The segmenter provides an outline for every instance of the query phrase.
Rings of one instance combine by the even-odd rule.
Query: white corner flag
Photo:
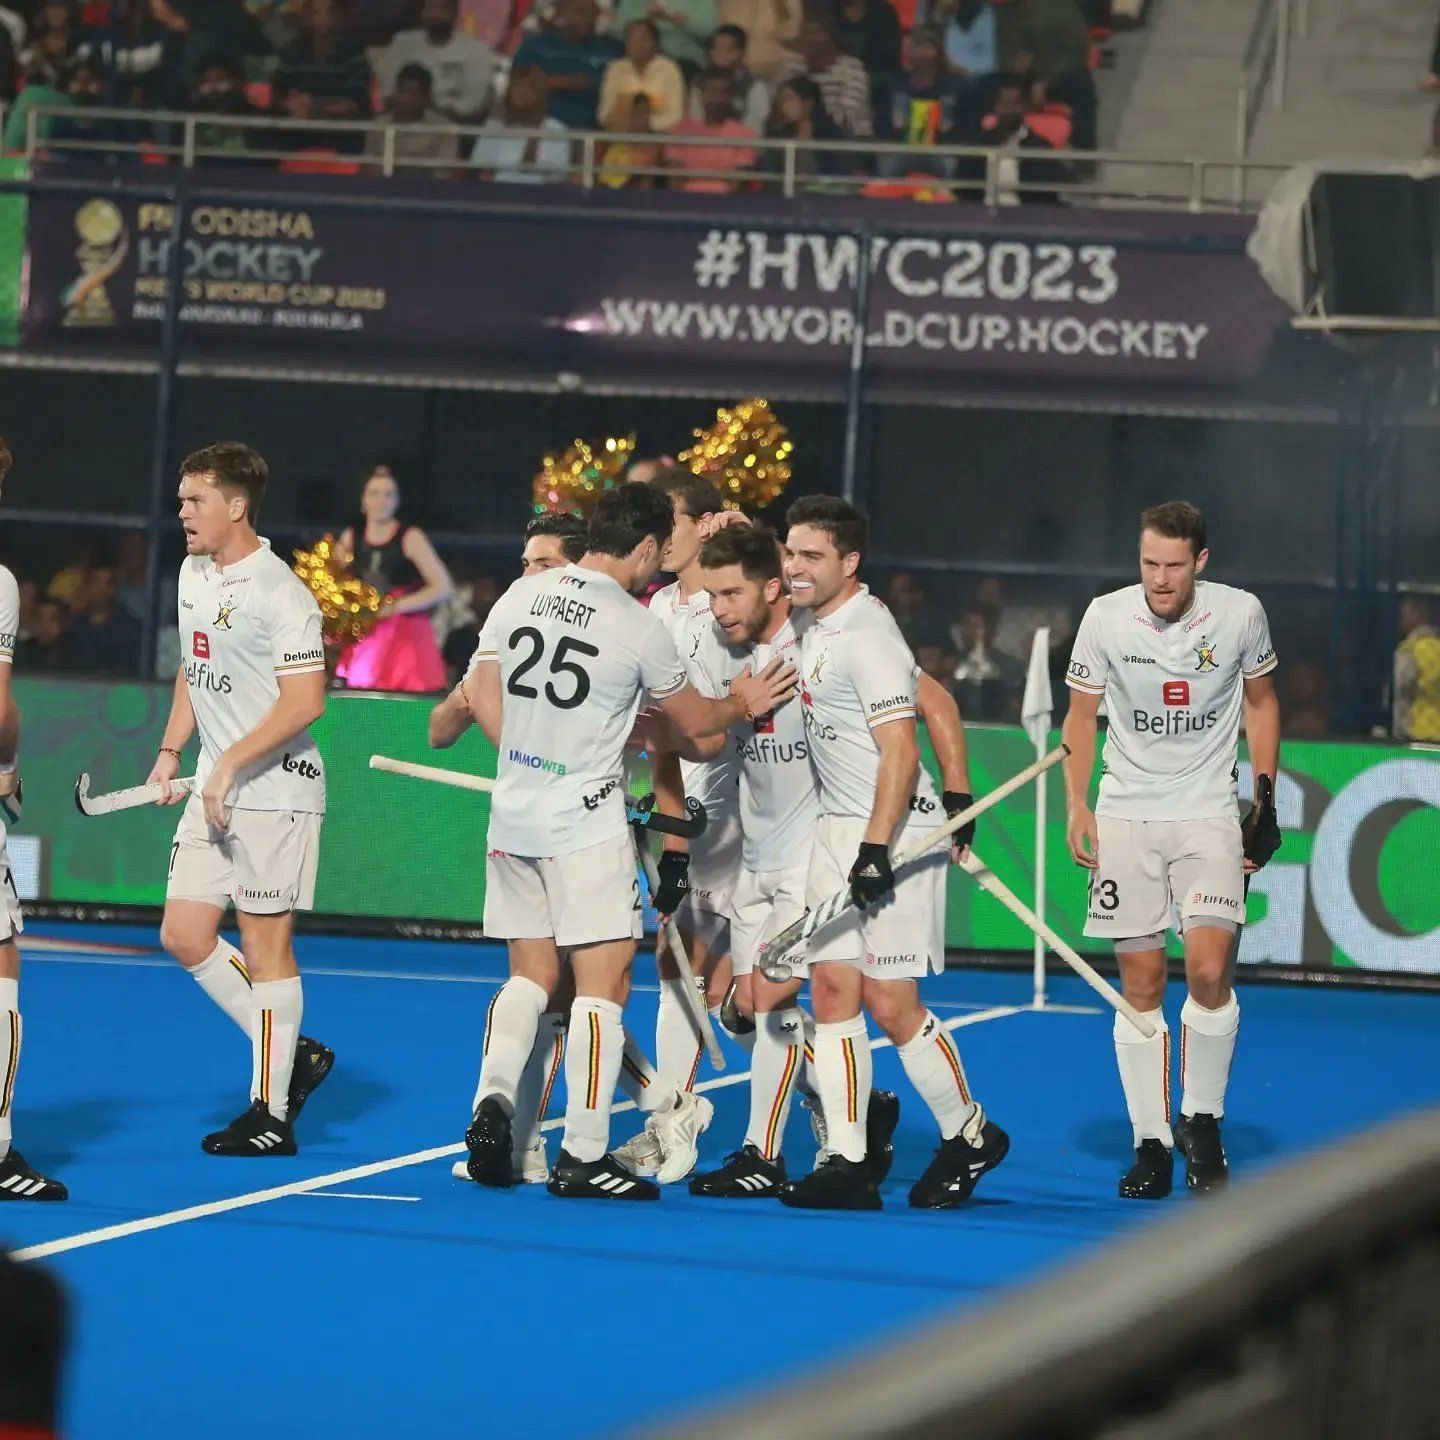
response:
[[[1053,705],[1049,666],[1050,656],[1050,630],[1042,626],[1036,630],[1033,639],[1021,708],[1022,723],[1034,746],[1038,758],[1047,752]],[[1047,776],[1042,774],[1036,788],[1035,868],[1035,912],[1043,920],[1046,908]],[[1034,1007],[1044,1008],[1046,996],[1045,944],[1037,934],[1034,941],[1033,961],[1034,973]]]

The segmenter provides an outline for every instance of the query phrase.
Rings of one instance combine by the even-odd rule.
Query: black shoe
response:
[[[1173,1173],[1173,1152],[1157,1138],[1146,1138],[1136,1149],[1135,1163],[1119,1182],[1118,1192],[1121,1198],[1156,1200],[1168,1197],[1172,1191]]]
[[[63,1201],[69,1198],[65,1184],[44,1176],[31,1167],[20,1152],[12,1146],[6,1155],[0,1159],[0,1200]]]
[[[894,1093],[876,1089],[870,1092],[866,1122],[866,1165],[877,1187],[886,1179],[893,1164],[894,1156],[892,1138],[898,1126],[900,1107],[899,1099]]]
[[[969,1199],[982,1175],[999,1166],[1008,1152],[1010,1141],[1006,1133],[977,1110],[979,1120],[978,1143],[974,1143],[965,1132],[942,1142],[931,1164],[912,1188],[909,1199],[911,1207],[934,1209],[956,1208]],[[974,1131],[974,1119],[965,1129]]]
[[[882,1200],[866,1162],[853,1162],[840,1155],[831,1155],[809,1175],[780,1187],[779,1198],[782,1203],[793,1208],[854,1210],[878,1210],[882,1208]]]
[[[695,1175],[690,1181],[689,1188],[691,1195],[726,1198],[773,1198],[787,1177],[783,1157],[768,1161],[753,1144],[745,1143],[740,1150],[730,1155],[723,1166],[716,1171]]]
[[[292,1127],[288,1121],[276,1119],[258,1099],[225,1129],[207,1136],[202,1141],[202,1149],[209,1154],[223,1156],[292,1156],[298,1153]]]
[[[512,1118],[498,1098],[491,1094],[482,1099],[465,1134],[465,1143],[469,1151],[467,1170],[471,1179],[479,1184],[495,1188],[511,1188],[515,1182],[513,1154]]]
[[[287,1118],[293,1125],[308,1098],[328,1076],[334,1066],[335,1056],[334,1051],[315,1040],[302,1036],[298,1040],[287,1102]]]
[[[547,1183],[548,1193],[563,1198],[584,1198],[618,1201],[651,1201],[660,1199],[660,1188],[655,1183],[635,1175],[608,1154],[593,1162],[584,1162],[576,1159],[562,1148]]]
[[[1173,1127],[1176,1145],[1186,1159],[1186,1186],[1192,1193],[1201,1194],[1217,1193],[1225,1189],[1229,1182],[1228,1163],[1216,1117],[1204,1113],[1178,1117]]]

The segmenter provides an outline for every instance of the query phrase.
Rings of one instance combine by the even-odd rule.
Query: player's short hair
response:
[[[796,501],[788,510],[786,516],[787,527],[810,525],[827,533],[840,554],[858,553],[863,557],[868,546],[868,521],[860,511],[839,497],[819,495],[804,497]]]
[[[653,536],[662,547],[670,538],[674,525],[674,510],[668,495],[648,484],[624,484],[602,495],[591,520],[586,540],[586,550],[624,560],[648,536]]]
[[[718,532],[702,544],[699,557],[702,567],[715,568],[739,564],[745,579],[765,583],[781,576],[781,558],[778,537],[767,527],[755,525],[732,525]]]
[[[710,38],[711,42],[723,36],[734,42],[743,53],[748,47],[748,35],[743,27],[733,24],[719,25]]]
[[[573,563],[578,562],[586,552],[588,529],[586,522],[577,516],[569,514],[544,514],[534,518],[525,526],[524,535],[525,542],[537,536],[554,536],[560,538],[562,551],[567,561]]]
[[[694,518],[718,512],[724,508],[720,493],[713,483],[680,466],[669,465],[663,468],[653,477],[643,483],[654,489],[677,499],[684,514]]]
[[[230,495],[242,493],[246,499],[248,520],[255,525],[268,480],[268,465],[258,452],[241,442],[221,441],[193,452],[185,457],[180,468],[182,480],[186,475],[214,475],[216,486]]]
[[[1140,533],[1149,530],[1168,538],[1185,539],[1191,543],[1193,555],[1197,556],[1207,548],[1207,523],[1203,511],[1186,501],[1172,501],[1144,510],[1140,518]]]

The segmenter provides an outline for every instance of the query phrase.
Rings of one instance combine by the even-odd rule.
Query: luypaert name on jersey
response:
[[[540,618],[554,618],[563,623],[586,629],[596,612],[596,607],[569,596],[555,592],[548,592],[537,596],[532,602],[529,613]]]

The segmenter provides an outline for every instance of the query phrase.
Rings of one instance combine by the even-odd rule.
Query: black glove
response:
[[[967,792],[956,792],[945,790],[942,796],[942,801],[947,817],[951,818],[974,805],[974,796]],[[976,822],[971,820],[952,835],[951,844],[958,849],[962,849],[972,844],[976,828]]]
[[[657,866],[659,883],[655,894],[652,898],[656,910],[662,915],[674,915],[690,889],[688,877],[690,858],[688,853],[667,851],[662,854]]]
[[[1274,787],[1270,777],[1262,775],[1257,780],[1257,802],[1244,819],[1241,826],[1244,857],[1258,867],[1263,867],[1281,847],[1283,838],[1279,826],[1274,800]]]
[[[895,882],[890,863],[888,848],[882,844],[862,842],[849,876],[851,895],[854,902],[861,910],[882,900],[894,890]]]

